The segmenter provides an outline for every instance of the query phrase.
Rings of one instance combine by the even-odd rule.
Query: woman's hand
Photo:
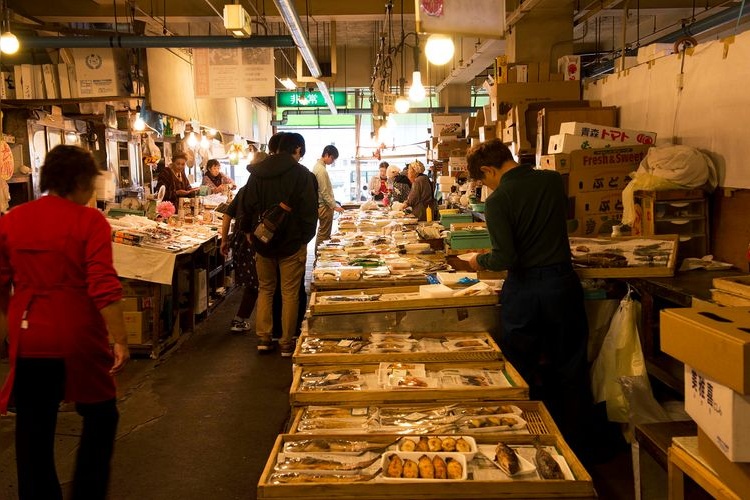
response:
[[[480,253],[476,253],[469,262],[470,267],[475,271],[479,271],[484,270],[484,269],[478,261],[478,256],[479,258]]]
[[[110,371],[110,375],[115,375],[121,372],[127,363],[130,358],[129,348],[127,344],[115,343],[113,349],[114,359],[114,363]]]
[[[220,247],[220,252],[225,258],[228,256],[230,248],[229,241],[227,241],[227,238],[223,238]]]

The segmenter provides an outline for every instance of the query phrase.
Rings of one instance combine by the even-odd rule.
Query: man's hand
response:
[[[334,211],[339,212],[344,212],[345,210],[341,206],[337,205],[334,207]]]
[[[476,271],[480,271],[484,269],[480,264],[478,261],[478,256],[480,255],[478,252],[477,254],[473,256],[471,260],[470,259],[469,264],[472,270]]]
[[[114,362],[113,366],[110,371],[110,375],[115,375],[121,372],[127,363],[130,358],[129,348],[128,348],[127,344],[123,344],[115,343],[113,350],[114,358]]]

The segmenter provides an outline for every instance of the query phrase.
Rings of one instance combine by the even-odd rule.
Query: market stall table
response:
[[[741,500],[741,496],[729,488],[703,461],[698,450],[698,437],[674,437],[668,453],[669,457],[668,469],[669,479],[669,500],[685,500],[685,475],[693,480],[715,499],[720,500]]]

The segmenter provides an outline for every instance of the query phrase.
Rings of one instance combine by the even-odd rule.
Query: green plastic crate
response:
[[[453,249],[475,249],[492,248],[488,231],[486,230],[476,230],[466,231],[468,230],[455,231],[451,233],[450,242],[450,247]]]
[[[473,216],[470,214],[446,214],[441,217],[440,222],[446,229],[450,229],[451,224],[473,223]]]

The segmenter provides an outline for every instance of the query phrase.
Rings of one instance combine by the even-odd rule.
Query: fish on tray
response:
[[[520,469],[520,462],[518,456],[515,451],[504,443],[499,443],[495,451],[495,460],[499,467],[510,475],[514,475],[518,473]]]
[[[311,483],[341,483],[362,482],[369,481],[375,478],[380,471],[373,474],[365,475],[360,474],[356,475],[317,474],[295,473],[285,472],[272,474],[269,478],[269,483],[274,484],[288,484]]]
[[[370,295],[336,295],[324,297],[321,297],[324,301],[329,302],[372,302],[380,300],[381,294],[372,294]]]
[[[286,457],[283,461],[276,464],[276,470],[281,471],[287,471],[300,470],[309,471],[313,470],[326,471],[355,471],[367,468],[381,458],[377,457],[371,460],[361,462],[347,463],[329,459],[323,459],[311,457]]]
[[[554,459],[550,453],[545,450],[537,443],[537,449],[535,457],[538,471],[541,478],[547,480],[557,479],[560,480],[565,479],[564,475],[558,462]]]

